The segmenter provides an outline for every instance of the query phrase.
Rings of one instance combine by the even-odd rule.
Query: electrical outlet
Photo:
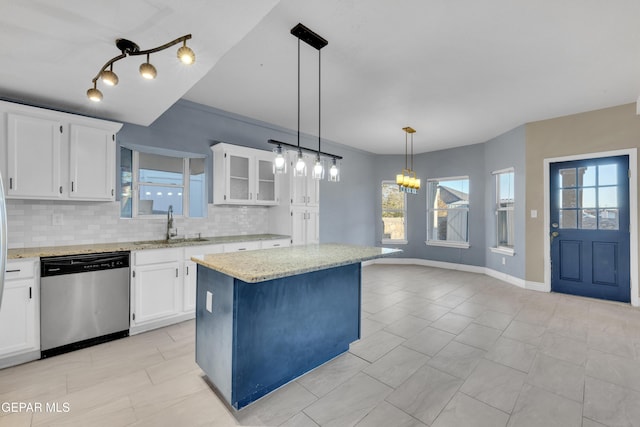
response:
[[[506,265],[506,257],[502,257],[502,265]]]
[[[63,213],[62,215],[62,213],[52,214],[52,225],[56,226],[60,226],[64,225]]]
[[[208,291],[207,290],[206,297],[206,310],[211,313],[212,313],[212,293]]]

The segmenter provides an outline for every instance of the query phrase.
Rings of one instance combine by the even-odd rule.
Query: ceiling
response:
[[[640,93],[640,1],[618,0],[614,4],[599,0],[550,0],[524,1],[502,0],[365,0],[216,0],[110,0],[57,0],[0,0],[0,96],[148,126],[179,97],[291,129],[297,129],[297,39],[288,32],[299,21],[330,42],[322,51],[321,101],[322,137],[363,150],[383,154],[404,152],[404,125],[415,128],[415,152],[422,152],[483,142],[524,123],[634,102]],[[102,88],[104,99],[99,105],[89,102],[85,95],[92,79],[106,61],[120,52],[113,45],[115,38],[126,37],[147,49],[188,33],[194,34],[189,43],[198,57],[193,67],[179,66],[173,48],[150,57],[159,72],[157,80],[146,82],[137,77],[138,58],[127,58],[113,66],[121,81],[117,88]],[[318,135],[318,51],[302,42],[301,49],[300,132]]]

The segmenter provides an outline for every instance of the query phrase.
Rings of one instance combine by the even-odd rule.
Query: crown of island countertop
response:
[[[192,257],[193,261],[203,266],[249,283],[254,283],[351,264],[382,257],[402,251],[398,249],[340,244],[311,244],[313,245],[295,246],[265,250],[259,250],[233,253],[209,254]]]
[[[291,238],[289,236],[274,234],[256,234],[252,235],[240,235],[193,238],[179,238],[168,240],[157,240],[90,244],[80,245],[56,246],[42,247],[20,248],[8,249],[7,259],[36,258],[41,257],[113,252],[124,251],[132,251],[150,249],[157,249],[230,243],[284,239]]]

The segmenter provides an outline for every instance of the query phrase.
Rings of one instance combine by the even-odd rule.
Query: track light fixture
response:
[[[121,52],[121,54],[109,60],[100,70],[96,76],[92,79],[93,87],[87,91],[87,97],[92,101],[97,102],[101,101],[103,97],[102,93],[97,87],[98,80],[102,80],[105,85],[112,86],[116,86],[120,80],[117,75],[113,70],[113,63],[130,56],[147,55],[146,62],[141,64],[139,70],[142,77],[146,79],[154,79],[157,75],[157,70],[150,62],[150,54],[158,52],[180,43],[184,43],[177,51],[177,58],[184,64],[189,65],[195,63],[195,54],[192,49],[186,45],[186,41],[192,38],[192,34],[188,34],[162,45],[151,49],[141,50],[137,44],[127,39],[116,39],[116,46]]]

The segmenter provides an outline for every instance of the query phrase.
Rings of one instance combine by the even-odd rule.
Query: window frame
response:
[[[471,181],[469,175],[464,175],[460,176],[456,176],[433,178],[427,179],[426,192],[427,211],[426,220],[426,239],[425,244],[428,246],[435,246],[466,249],[471,247],[469,239],[470,235],[469,219],[470,209],[470,200],[467,203],[467,207],[463,208],[455,208],[437,209],[432,206],[429,206],[431,187],[434,183],[438,183],[446,181],[467,180],[469,190],[468,194],[470,199],[471,188]],[[464,242],[459,241],[437,240],[432,239],[431,230],[429,223],[433,213],[441,210],[466,212],[466,236],[467,240]]]
[[[190,162],[193,159],[206,159],[206,156],[196,155],[169,150],[151,150],[139,149],[138,146],[131,146],[123,145],[120,147],[130,150],[132,158],[131,165],[131,217],[122,216],[122,205],[120,218],[125,219],[166,219],[166,214],[139,214],[139,195],[141,186],[151,186],[172,187],[182,190],[182,214],[174,214],[174,218],[192,218],[190,215],[190,183],[191,179]],[[170,184],[160,184],[140,181],[140,154],[158,155],[166,157],[170,157],[182,160],[182,185]],[[206,218],[208,201],[205,199],[203,202],[203,216],[193,217],[194,218]],[[117,173],[122,173],[120,168]],[[206,185],[206,176],[205,178],[205,187]]]
[[[407,231],[408,233],[407,208],[407,197],[405,192],[401,192],[398,188],[398,192],[402,194],[403,198],[403,207],[402,211],[403,217],[404,239],[392,239],[384,237],[384,216],[385,210],[382,204],[382,200],[383,188],[386,185],[398,187],[398,186],[395,181],[391,180],[382,180],[380,187],[381,191],[380,196],[382,229],[382,234],[381,243],[386,244],[408,244]],[[400,210],[394,210],[394,213]]]
[[[499,245],[499,220],[500,216],[499,212],[505,212],[512,211],[515,222],[515,205],[516,201],[515,188],[515,167],[510,167],[504,169],[493,171],[492,174],[494,181],[494,192],[495,190],[494,200],[495,230],[494,237],[495,241],[495,245],[490,248],[491,252],[509,256],[515,256],[515,224],[512,238],[514,243],[513,247]],[[513,188],[513,202],[511,206],[505,207],[500,207],[500,176],[509,173],[513,175],[513,180],[512,184]]]

